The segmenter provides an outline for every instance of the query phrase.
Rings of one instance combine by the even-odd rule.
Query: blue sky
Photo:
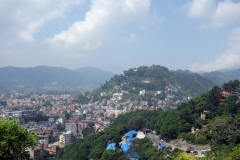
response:
[[[10,66],[25,67],[30,67],[42,65],[63,67],[73,69],[89,66],[116,73],[120,73],[125,70],[143,65],[148,66],[155,64],[164,66],[170,69],[178,69],[195,71],[210,71],[228,68],[240,68],[240,0],[183,0],[179,1],[169,0],[167,1],[159,0],[70,0],[72,1],[62,0],[57,1],[51,0],[42,1],[36,0],[28,0],[16,1],[2,0],[0,3],[0,67]]]

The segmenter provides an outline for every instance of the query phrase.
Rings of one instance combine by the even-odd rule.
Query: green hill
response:
[[[157,106],[161,100],[169,100],[172,105],[167,106],[175,106],[180,103],[184,102],[199,95],[204,92],[208,91],[214,86],[213,82],[197,74],[187,71],[178,70],[176,71],[171,71],[167,68],[159,65],[154,65],[149,67],[145,66],[142,66],[138,68],[133,68],[123,72],[125,74],[116,75],[108,81],[98,89],[92,92],[91,95],[95,97],[101,98],[101,93],[110,98],[112,97],[113,93],[121,93],[123,94],[119,102],[124,102],[129,99],[132,101],[137,100],[141,100],[148,101],[148,106]]]
[[[223,85],[223,88],[214,87],[200,96],[186,103],[181,104],[177,109],[167,111],[157,110],[155,111],[139,110],[121,115],[116,119],[114,121],[113,125],[106,131],[93,134],[87,136],[81,140],[77,140],[72,144],[69,145],[64,151],[63,156],[58,158],[73,160],[82,159],[114,159],[118,160],[123,159],[127,159],[126,156],[132,151],[124,153],[118,148],[114,151],[106,151],[106,147],[109,141],[112,140],[116,143],[121,142],[121,136],[127,131],[136,127],[141,127],[134,129],[139,129],[147,127],[154,130],[166,140],[178,138],[185,139],[188,143],[200,145],[206,144],[210,144],[212,154],[207,155],[203,160],[214,159],[224,160],[227,159],[239,159],[239,154],[240,148],[239,144],[240,136],[240,100],[238,94],[231,94],[225,97],[221,94],[222,90],[227,90],[229,85],[236,91],[240,92],[240,81],[232,81]],[[135,151],[140,155],[141,159],[165,159],[167,156],[169,160],[175,160],[182,151],[175,149],[172,151],[167,148],[160,150],[149,141],[146,137],[145,139],[136,139],[132,145]],[[203,120],[200,116],[202,112],[208,114]],[[194,133],[190,132],[192,127],[199,128]]]

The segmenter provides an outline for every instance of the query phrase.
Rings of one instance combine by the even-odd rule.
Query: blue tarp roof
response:
[[[161,141],[159,144],[160,149],[164,148],[165,147],[167,146],[163,143]]]
[[[129,136],[126,140],[127,143],[130,142],[134,141],[134,138],[130,137]]]
[[[115,147],[116,143],[111,143],[110,145],[109,143],[106,149],[107,150],[115,150],[117,148]]]
[[[132,137],[137,135],[137,131],[133,130],[132,130],[128,132],[123,136],[128,136]]]
[[[140,159],[140,157],[138,153],[134,152],[130,153],[126,156],[129,158]]]
[[[131,146],[127,144],[123,144],[122,143],[121,148],[123,151],[123,152],[127,152],[130,147]]]

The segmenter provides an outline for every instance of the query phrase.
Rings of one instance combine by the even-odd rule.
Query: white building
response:
[[[144,95],[145,94],[145,90],[143,90],[139,92],[140,95]]]
[[[23,114],[22,111],[4,111],[2,115],[3,118],[8,117],[22,117]]]
[[[72,131],[67,131],[67,132],[62,134],[61,136],[60,134],[60,143],[67,144],[68,144],[72,143],[75,138],[74,133],[73,135]]]
[[[72,131],[74,135],[75,134],[76,136],[76,132],[78,131],[78,124],[76,123],[65,123],[65,130],[68,131]]]

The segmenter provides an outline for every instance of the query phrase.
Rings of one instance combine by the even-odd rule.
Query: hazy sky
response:
[[[165,66],[170,69],[188,69],[194,71],[208,71],[226,68],[240,68],[240,0],[120,0],[7,0],[0,0],[0,67],[8,66],[27,67],[31,67],[40,65],[57,66],[74,69],[86,66],[91,66],[116,73],[120,73],[124,70],[145,65],[149,66],[153,64]]]

